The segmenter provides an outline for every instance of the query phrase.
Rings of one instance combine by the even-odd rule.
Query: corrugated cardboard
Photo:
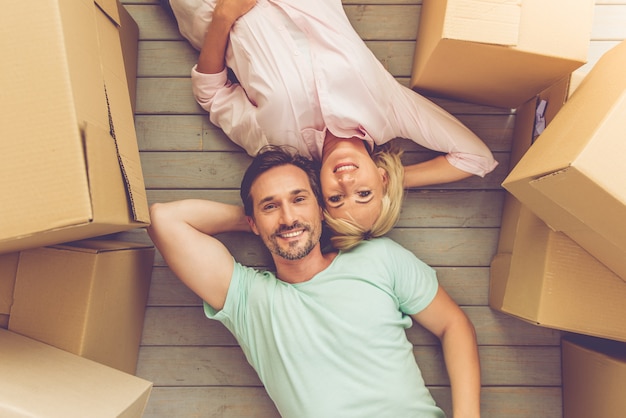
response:
[[[69,244],[21,251],[14,291],[14,299],[9,321],[10,330],[131,374],[135,373],[155,251],[152,246],[128,242],[97,240],[88,240]]]
[[[504,187],[553,229],[564,233],[626,280],[626,173],[623,166],[623,157],[626,153],[626,142],[623,137],[626,130],[626,78],[623,73],[626,66],[626,42],[622,42],[602,56],[579,86],[575,93],[503,182]]]
[[[4,11],[0,15],[0,90],[2,94],[0,109],[3,119],[0,129],[0,193],[2,200],[0,207],[0,253],[4,253],[102,235],[143,226],[149,224],[149,215],[119,34],[119,17],[116,0],[41,0],[35,8],[28,2],[9,0],[2,5]]]
[[[501,298],[498,302],[494,295],[490,295],[490,305],[500,311],[540,326],[621,341],[626,341],[626,283],[605,266],[562,233],[553,231],[525,207],[521,207],[508,275],[497,277],[498,271],[492,271],[491,281],[498,282]]]
[[[626,386],[626,344],[617,342],[597,339],[583,338],[579,336],[569,336],[562,340],[563,410],[563,418],[588,418],[592,417],[613,418],[623,418],[626,410],[626,398],[623,391]]]
[[[13,295],[15,280],[18,264],[19,256],[19,252],[4,254],[0,255],[0,315],[9,315],[12,303],[13,303]]]
[[[573,2],[569,0],[521,0],[504,2],[496,0],[423,0],[420,17],[410,86],[420,93],[487,105],[512,108],[516,108],[586,63],[592,25],[594,0],[581,0]]]
[[[17,417],[78,418],[138,418],[142,417],[153,383],[11,332],[0,329],[0,416],[8,418]]]

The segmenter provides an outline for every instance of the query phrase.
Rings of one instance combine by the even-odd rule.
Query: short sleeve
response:
[[[393,288],[398,300],[400,310],[406,314],[413,315],[423,310],[432,302],[436,295],[439,286],[435,270],[417,257],[410,251],[398,244],[390,240],[389,252],[388,256],[395,268]]]

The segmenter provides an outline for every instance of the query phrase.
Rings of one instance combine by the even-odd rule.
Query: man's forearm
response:
[[[474,328],[469,319],[465,317],[457,322],[448,329],[442,338],[443,353],[451,384],[453,412],[453,418],[480,418],[480,392],[481,388],[480,373],[480,364]]]
[[[201,232],[208,235],[215,235],[220,233],[238,231],[250,231],[242,206],[230,205],[218,202],[196,199],[185,200],[154,204],[151,208],[151,212],[155,218],[157,223],[156,227],[165,228],[177,223],[184,223]]]

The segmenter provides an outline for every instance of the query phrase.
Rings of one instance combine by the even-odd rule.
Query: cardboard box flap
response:
[[[120,15],[117,0],[93,0],[105,14],[118,26],[120,25]]]
[[[99,252],[116,251],[134,249],[153,248],[153,245],[140,243],[115,240],[93,239],[89,239],[56,245],[52,246],[55,248],[76,251],[99,253]]]
[[[570,167],[530,181],[530,186],[546,198],[556,203],[559,214],[549,215],[553,219],[558,219],[558,223],[551,225],[555,230],[568,231],[569,236],[576,237],[576,230],[583,230],[590,228],[613,245],[619,247],[626,247],[626,227],[615,223],[615,219],[621,219],[622,208],[626,207],[626,202],[620,199],[619,191],[616,195],[609,190],[597,187],[597,183],[575,167]],[[602,208],[602,215],[598,216],[598,208]],[[567,212],[567,216],[562,216],[563,212]]]
[[[144,184],[143,173],[140,162],[136,157],[139,153],[137,142],[132,110],[124,65],[119,60],[123,58],[119,34],[117,29],[99,19],[100,46],[103,56],[102,62],[109,120],[110,132],[115,141],[117,153],[134,219],[140,222],[149,223],[149,209]]]
[[[504,1],[500,0],[477,0],[473,1],[459,0],[448,0],[448,9],[444,25],[443,34],[445,38],[507,46],[517,45],[520,31],[521,7],[521,0]]]

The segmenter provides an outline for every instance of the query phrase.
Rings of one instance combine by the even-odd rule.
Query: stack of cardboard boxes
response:
[[[138,27],[118,0],[41,0],[35,7],[29,2],[9,0],[0,16],[0,82],[2,123],[0,127],[0,346],[0,416],[101,417],[141,417],[153,385],[135,375],[155,250],[151,245],[103,239],[105,235],[149,225],[149,214],[133,119],[138,37]]]
[[[458,0],[423,0],[411,86],[419,92],[482,104],[516,108],[516,123],[511,154],[511,171],[503,183],[506,194],[499,245],[491,266],[489,303],[492,308],[534,324],[564,331],[562,345],[563,403],[565,418],[610,417],[623,416],[626,400],[616,392],[626,385],[626,172],[622,162],[626,149],[626,40],[606,53],[584,77],[574,71],[585,63],[590,38],[594,1],[571,1],[520,0],[513,2]]]

